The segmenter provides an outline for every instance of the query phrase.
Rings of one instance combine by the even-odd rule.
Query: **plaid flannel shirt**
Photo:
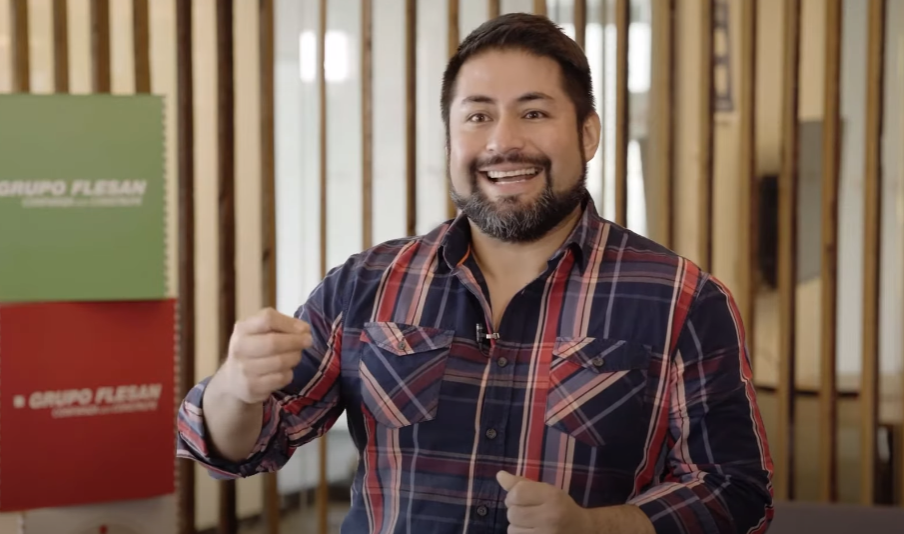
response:
[[[360,455],[343,533],[504,533],[507,527],[505,494],[494,478],[499,469],[562,488],[583,508],[633,503],[650,517],[658,533],[765,533],[772,517],[772,462],[756,400],[740,314],[727,288],[689,261],[644,238],[600,218],[589,200],[581,220],[538,278],[513,297],[496,332],[493,328],[486,285],[470,252],[470,228],[464,217],[445,223],[427,235],[388,242],[354,256],[330,272],[295,315],[311,325],[315,340],[294,372],[294,382],[264,403],[264,422],[257,445],[245,461],[234,465],[210,455],[201,402],[207,378],[190,391],[179,411],[177,455],[203,463],[215,477],[244,477],[281,468],[297,448],[327,433],[343,410]]]

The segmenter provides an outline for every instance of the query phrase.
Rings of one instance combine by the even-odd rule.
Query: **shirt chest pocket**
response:
[[[649,347],[629,341],[586,337],[576,338],[558,338],[555,343],[549,376],[549,387],[545,417],[546,424],[594,447],[602,447],[608,443],[629,441],[638,435],[638,425],[646,426],[644,419],[646,408],[644,399],[652,351]]]
[[[388,427],[399,428],[431,420],[436,416],[441,386],[455,331],[393,322],[371,322],[365,324],[361,337],[363,351],[359,363],[362,401],[365,408],[376,421]]]

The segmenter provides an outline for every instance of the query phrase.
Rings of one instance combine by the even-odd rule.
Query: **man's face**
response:
[[[449,113],[449,175],[455,204],[485,234],[506,242],[530,242],[541,238],[574,211],[584,197],[586,166],[598,147],[600,125],[595,113],[579,128],[574,105],[563,88],[561,67],[552,59],[537,56],[518,50],[491,50],[470,58],[460,69]]]

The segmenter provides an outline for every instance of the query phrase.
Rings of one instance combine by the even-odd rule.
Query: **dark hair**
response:
[[[579,130],[587,118],[595,110],[590,67],[585,54],[575,41],[566,35],[559,26],[544,16],[522,13],[510,13],[485,22],[466,37],[448,63],[443,79],[441,96],[442,116],[448,139],[450,107],[459,71],[466,61],[472,57],[489,50],[519,49],[540,57],[547,57],[556,61],[561,67],[563,88],[574,104]]]

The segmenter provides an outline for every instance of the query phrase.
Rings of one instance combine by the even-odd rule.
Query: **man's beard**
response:
[[[468,197],[463,197],[450,187],[452,198],[455,204],[485,235],[506,243],[530,243],[540,239],[556,227],[580,205],[587,195],[586,184],[587,164],[583,163],[581,177],[569,190],[557,193],[553,189],[554,179],[551,174],[551,163],[548,158],[517,155],[509,157],[499,156],[485,160],[472,162],[469,171],[471,191]],[[478,185],[479,178],[477,169],[503,163],[521,163],[541,169],[546,181],[544,189],[536,199],[523,206],[517,196],[500,197],[496,202],[490,200]]]

